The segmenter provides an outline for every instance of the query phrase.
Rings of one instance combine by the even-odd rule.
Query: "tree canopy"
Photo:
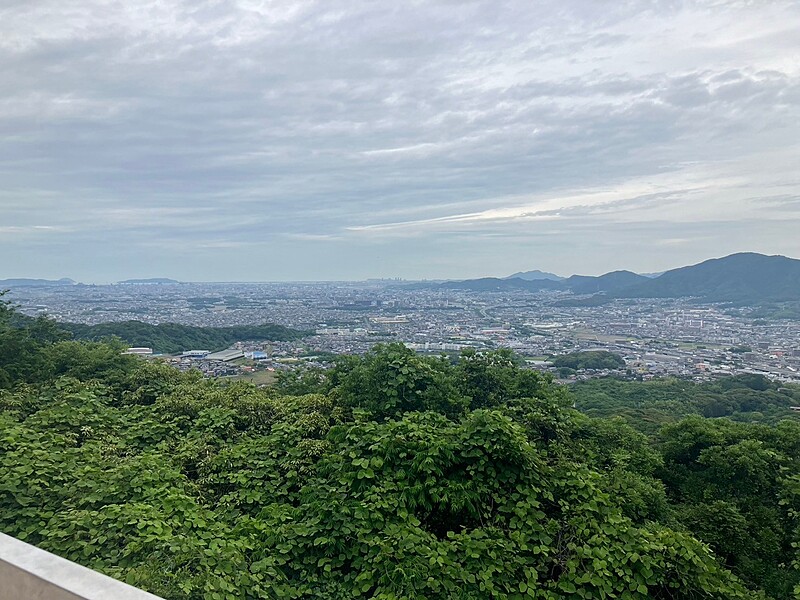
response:
[[[617,354],[608,351],[600,350],[593,351],[580,351],[554,357],[551,361],[555,367],[576,370],[590,369],[595,370],[624,368],[626,363],[622,357]]]
[[[548,376],[523,369],[509,352],[467,353],[456,362],[416,355],[401,345],[378,346],[364,357],[343,357],[332,370],[290,382],[301,396],[240,383],[220,383],[119,354],[113,346],[43,339],[28,353],[49,356],[64,342],[86,350],[65,353],[45,376],[18,369],[12,356],[0,357],[7,385],[0,393],[0,530],[169,599],[317,598],[444,599],[527,598],[725,599],[786,598],[798,581],[795,559],[799,436],[791,423],[773,428],[741,424],[720,425],[698,418],[668,428],[652,440],[619,420],[592,419],[570,408],[571,396]],[[2,335],[29,340],[36,335],[0,325]]]
[[[19,333],[38,329],[40,339],[45,330],[62,339],[72,339],[99,342],[117,340],[129,346],[148,347],[159,353],[171,354],[193,349],[221,350],[238,341],[289,341],[302,338],[307,332],[271,323],[225,327],[205,327],[184,325],[175,323],[163,323],[156,325],[139,321],[110,322],[93,325],[75,323],[55,322],[45,317],[33,318],[14,312],[7,301],[2,304],[7,326],[23,330]]]
[[[95,325],[61,324],[61,326],[71,332],[76,339],[99,341],[115,337],[132,346],[152,347],[157,353],[173,353],[193,349],[221,350],[236,342],[252,340],[288,341],[302,338],[305,332],[270,323],[252,326],[208,327],[189,326],[174,323],[150,324],[139,321],[126,321],[124,322],[106,323]]]
[[[645,382],[625,381],[613,378],[603,378],[577,382],[570,389],[575,399],[576,408],[593,417],[624,417],[633,427],[653,435],[662,426],[694,414],[710,418],[726,417],[736,421],[773,424],[785,419],[800,419],[800,415],[790,410],[791,406],[800,405],[800,386],[774,382],[760,375],[744,374],[701,383],[673,378],[663,378]]]

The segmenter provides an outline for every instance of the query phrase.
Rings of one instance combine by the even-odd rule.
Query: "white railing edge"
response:
[[[0,581],[0,600],[5,600],[3,589],[10,591],[16,587],[27,586],[23,589],[35,589],[38,583],[44,588],[56,587],[64,591],[66,598],[70,595],[87,600],[164,600],[159,597],[90,569],[77,564],[0,532],[0,563],[4,564],[2,577],[21,578],[15,581]]]

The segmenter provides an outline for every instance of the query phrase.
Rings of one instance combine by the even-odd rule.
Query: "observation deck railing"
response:
[[[0,532],[0,600],[163,600],[156,596],[23,542]]]

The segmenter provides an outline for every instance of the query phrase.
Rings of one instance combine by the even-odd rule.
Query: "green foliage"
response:
[[[569,394],[546,378],[521,368],[510,353],[465,354],[456,362],[418,356],[399,345],[380,346],[363,357],[343,357],[333,369],[290,391],[318,393],[285,395],[243,383],[223,384],[126,357],[119,363],[118,347],[53,340],[34,349],[52,358],[47,380],[13,379],[0,394],[0,530],[169,599],[321,598],[562,600],[577,598],[729,600],[764,598],[761,592],[748,590],[692,532],[696,530],[750,586],[768,588],[777,599],[797,581],[793,561],[800,504],[800,479],[795,463],[800,437],[791,425],[740,430],[690,423],[666,430],[656,446],[622,422],[590,419],[570,409]],[[13,343],[35,334],[2,330]]]
[[[277,374],[273,388],[281,394],[293,396],[315,393],[321,393],[327,391],[327,380],[325,372],[322,369],[314,367],[301,367],[295,369],[280,371]]]
[[[636,522],[659,521],[670,522],[670,512],[663,483],[655,477],[657,470],[663,466],[662,456],[651,444],[649,439],[629,426],[621,419],[606,420],[583,418],[578,420],[571,436],[576,443],[575,447],[580,454],[579,458],[588,459],[607,480],[606,487],[620,500],[623,513]]]
[[[35,319],[20,317],[7,302],[3,301],[0,293],[0,388],[12,386],[21,383],[41,383],[62,375],[74,376],[86,379],[96,376],[106,378],[112,377],[113,373],[123,373],[134,364],[133,358],[120,356],[123,347],[112,344],[78,344],[68,341],[69,334],[62,329],[53,321],[43,317]]]
[[[767,324],[763,319],[786,320],[795,320],[800,319],[800,302],[795,300],[786,302],[767,302],[761,303],[756,307],[746,306],[745,311],[741,311],[745,316],[759,320],[753,322],[755,323]]]
[[[743,375],[700,384],[674,379],[656,380],[644,383],[605,379],[577,383],[572,389],[578,408],[587,414],[600,417],[619,415],[633,427],[655,436],[655,448],[663,461],[654,471],[667,494],[668,510],[651,512],[651,516],[685,528],[710,545],[724,564],[753,586],[764,588],[773,598],[789,598],[800,579],[790,557],[795,556],[798,537],[796,512],[800,498],[796,493],[795,475],[800,471],[800,421],[788,407],[800,403],[800,387],[776,384],[759,375]],[[625,503],[629,511],[640,503],[629,496]],[[766,423],[774,426],[750,424],[755,422]]]
[[[156,353],[175,353],[191,349],[200,349],[217,350],[226,348],[236,341],[257,340],[287,341],[301,338],[306,333],[279,325],[269,323],[256,326],[210,327],[201,327],[182,325],[174,323],[165,323],[154,325],[138,321],[128,321],[93,325],[70,324],[66,323],[61,326],[73,333],[76,339],[97,341],[112,338],[118,338],[131,346],[140,346],[153,348]]]
[[[786,302],[796,302],[800,294],[800,261],[782,256],[767,256],[755,253],[739,253],[721,258],[708,260],[695,265],[670,270],[660,276],[617,292],[617,297],[630,297],[671,298],[689,296],[700,298],[707,302],[732,302],[750,306],[764,303],[779,304]]]
[[[611,369],[611,370],[625,367],[625,361],[617,354],[602,350],[600,351],[582,351],[554,357],[551,361],[556,368],[562,368],[576,370],[590,369],[594,370]]]
[[[471,409],[494,407],[505,403],[513,398],[534,397],[541,395],[545,390],[552,389],[552,378],[535,371],[521,369],[518,360],[509,349],[501,349],[496,351],[479,353],[473,350],[466,350],[462,352],[454,373],[459,392],[469,400]]]
[[[322,598],[535,598],[610,597],[743,598],[751,596],[720,568],[704,547],[689,537],[652,524],[639,529],[623,516],[600,486],[603,480],[581,465],[560,462],[529,442],[525,429],[500,412],[479,409],[458,423],[436,413],[408,413],[400,419],[335,427],[328,438],[338,450],[325,456],[303,489],[297,506],[274,505],[263,511],[269,520],[260,526],[259,557],[264,568],[279,575],[273,584],[285,597]]]
[[[571,387],[577,408],[588,415],[603,418],[621,416],[634,427],[646,433],[653,434],[663,425],[674,422],[685,416],[697,414],[707,417],[726,417],[739,421],[774,424],[784,419],[797,419],[798,415],[788,408],[800,404],[800,387],[793,385],[782,385],[772,382],[763,376],[746,374],[698,384],[690,381],[671,378],[661,379],[645,382],[632,382],[609,378],[597,379],[579,382]]]
[[[346,406],[364,410],[377,420],[397,417],[408,411],[435,411],[451,416],[462,414],[467,408],[467,399],[458,394],[453,378],[449,374],[450,364],[445,358],[420,357],[401,343],[376,345],[363,359],[344,358],[338,362],[328,375],[334,397]]]
[[[665,462],[658,471],[675,506],[677,519],[696,535],[711,546],[724,563],[746,581],[762,587],[775,598],[788,598],[800,580],[796,567],[791,564],[799,539],[796,519],[800,501],[797,486],[797,475],[800,471],[800,422],[784,420],[776,428],[718,420],[710,420],[695,416],[664,428],[657,439]]]
[[[5,292],[0,292],[0,389],[10,387],[20,381],[42,380],[52,375],[52,367],[44,349],[48,345],[63,338],[64,334],[53,326],[52,322],[45,319],[27,319],[25,328],[21,329],[17,327],[17,315],[9,302],[3,299]]]

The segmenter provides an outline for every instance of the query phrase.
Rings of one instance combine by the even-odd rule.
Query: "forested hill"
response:
[[[582,351],[556,356],[551,359],[554,367],[561,369],[569,369],[573,371],[583,369],[591,369],[596,370],[625,368],[626,362],[620,355],[610,352],[602,350],[596,351]]]
[[[622,270],[608,273],[597,277],[591,276],[587,276],[573,275],[562,282],[565,288],[576,294],[587,294],[599,292],[606,292],[611,293],[627,288],[631,286],[649,280],[646,277],[629,271]]]
[[[341,357],[332,369],[284,375],[273,389],[204,379],[197,373],[182,373],[160,363],[121,354],[117,345],[63,340],[51,321],[35,320],[23,328],[9,326],[9,308],[0,301],[0,531],[172,600],[237,599],[573,600],[579,598],[699,600],[783,600],[797,596],[800,498],[800,423],[785,420],[772,427],[696,417],[672,423],[649,437],[618,420],[593,419],[571,409],[572,397],[549,377],[521,367],[510,351],[464,352],[456,361],[417,355],[400,344],[379,346],[363,357]]]
[[[165,323],[154,325],[138,321],[127,321],[92,325],[65,323],[58,324],[73,334],[76,339],[97,341],[108,337],[118,337],[130,346],[138,346],[151,347],[156,353],[173,353],[193,349],[219,350],[227,347],[236,342],[250,340],[288,341],[304,337],[305,332],[270,323],[254,326],[214,327],[202,327],[182,325],[173,323]]]
[[[518,272],[504,278],[507,279],[521,279],[530,281],[543,280],[562,281],[564,278],[553,273],[541,271],[542,270],[530,270],[532,271]]]
[[[758,303],[763,302],[800,301],[800,261],[782,256],[770,256],[754,253],[739,253],[722,258],[709,260],[696,265],[670,270],[655,278],[650,279],[619,291],[617,295],[625,297],[670,297],[693,296],[709,301]]]
[[[8,325],[18,329],[32,328],[36,323],[43,327],[60,331],[67,336],[78,340],[99,341],[116,337],[128,346],[149,347],[157,353],[175,353],[192,349],[221,350],[238,341],[288,341],[303,338],[307,332],[269,323],[253,326],[217,327],[200,327],[169,323],[155,325],[137,321],[112,322],[93,325],[58,322],[42,319],[36,319],[15,312],[7,319]]]
[[[784,419],[800,420],[800,413],[791,410],[791,406],[800,406],[800,386],[793,384],[787,385],[772,381],[760,375],[746,374],[700,383],[673,378],[658,379],[646,382],[626,381],[613,378],[593,379],[576,383],[570,388],[575,400],[576,408],[587,415],[604,418],[622,417],[632,426],[646,433],[654,434],[663,426],[691,415],[699,415],[710,418],[725,417],[738,421],[773,425]]]

